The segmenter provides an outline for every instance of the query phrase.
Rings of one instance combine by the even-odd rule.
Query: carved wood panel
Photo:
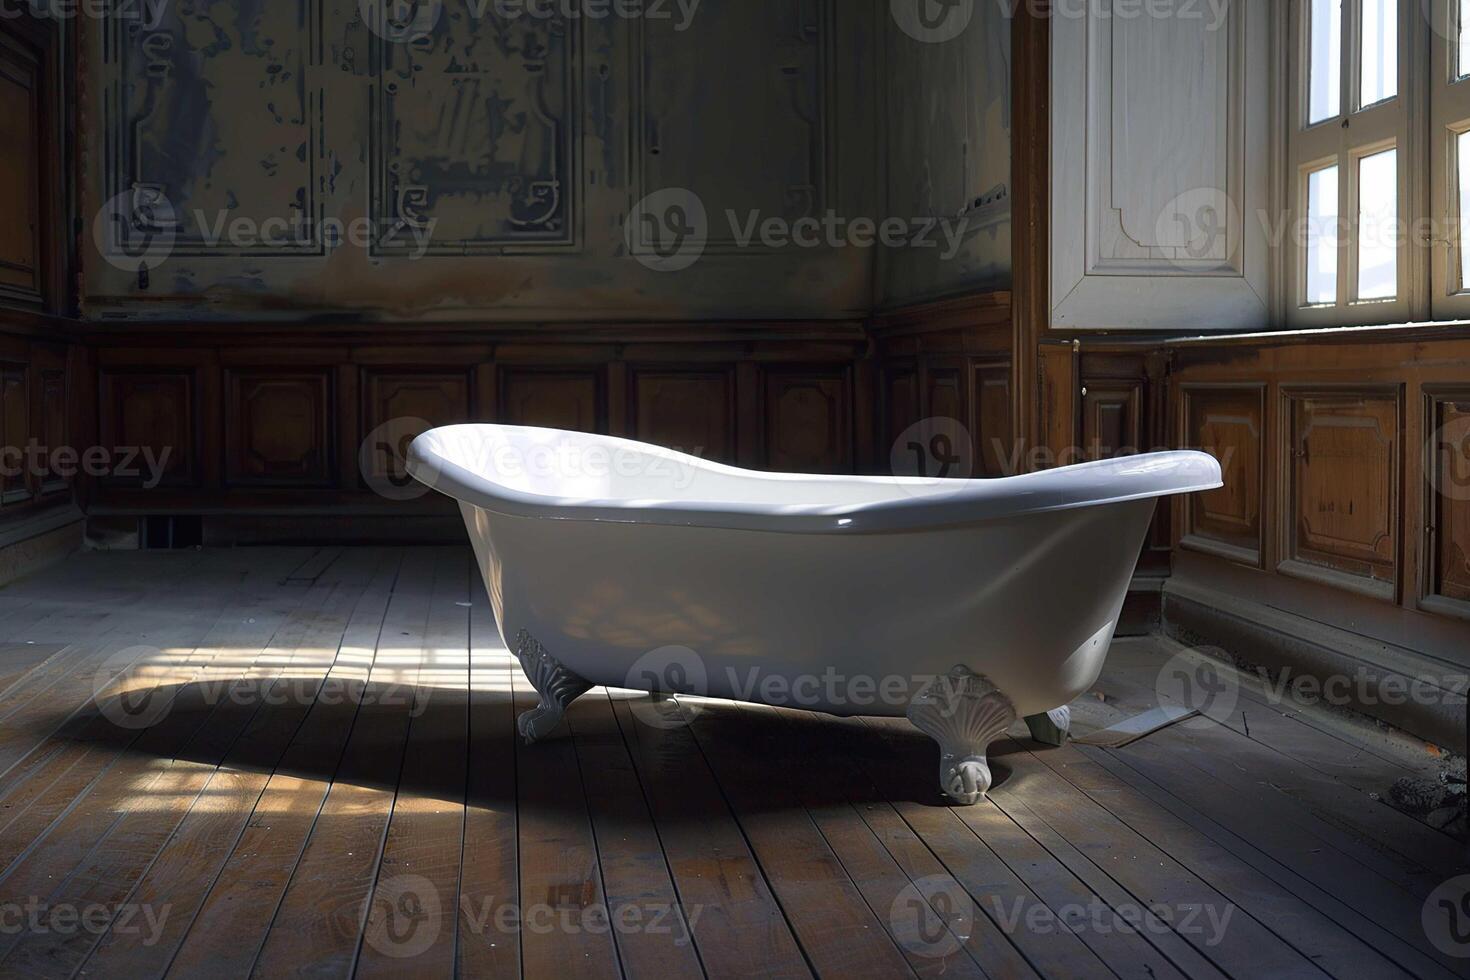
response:
[[[69,444],[67,429],[68,406],[65,367],[44,367],[36,372],[39,382],[32,404],[36,407],[32,422],[32,429],[41,446],[49,450],[39,463],[36,481],[40,493],[44,496],[62,492],[68,488],[66,479],[51,472],[49,461],[53,452],[58,448]]]
[[[1427,593],[1470,603],[1470,392],[1462,396],[1431,397],[1431,434],[1426,447],[1433,457],[1425,461],[1430,480],[1429,512],[1430,574]]]
[[[764,424],[765,466],[776,471],[826,473],[850,472],[852,463],[852,426],[850,406],[850,381],[846,369],[773,369],[765,372]]]
[[[1143,387],[1141,382],[1115,381],[1088,381],[1083,398],[1083,444],[1088,459],[1101,459],[1140,451],[1144,444],[1142,411],[1143,399]]]
[[[318,0],[288,0],[260,5],[242,5],[224,0],[202,0],[189,4],[160,4],[145,26],[120,27],[122,19],[108,19],[103,35],[106,52],[118,75],[108,89],[108,146],[105,198],[118,201],[106,232],[109,256],[137,255],[161,238],[172,241],[172,255],[324,254],[320,231],[325,212],[322,191],[328,184],[322,89],[313,82],[322,59]],[[250,90],[250,98],[223,97]]]
[[[435,2],[408,6],[436,15],[417,38],[404,43],[374,38],[376,102],[370,150],[374,171],[373,216],[378,219],[375,251],[380,254],[418,253],[426,245],[430,254],[485,254],[520,245],[568,244],[575,240],[575,193],[579,182],[574,134],[578,117],[576,44],[577,18],[569,19],[558,8],[547,17],[505,17],[494,3],[472,16],[469,8]]]
[[[417,371],[369,368],[363,371],[362,385],[364,443],[373,446],[361,464],[365,486],[382,481],[396,487],[405,486],[410,479],[403,468],[407,445],[418,435],[431,428],[472,421],[471,383],[468,370],[426,370]]]
[[[890,469],[895,443],[908,428],[918,422],[922,416],[917,368],[911,364],[887,367],[882,371],[882,417],[885,426],[877,458],[879,466],[885,471]]]
[[[651,368],[634,370],[632,406],[634,438],[723,462],[734,463],[736,454],[735,410],[735,387],[733,371],[681,371]]]
[[[685,188],[699,197],[709,218],[707,241],[713,247],[735,248],[738,233],[725,214],[733,210],[743,225],[750,217],[796,219],[821,215],[828,207],[827,162],[831,0],[742,0],[738,3],[706,4],[685,26],[668,19],[639,18],[634,62],[640,88],[635,97],[639,197],[668,188]],[[638,239],[641,248],[654,244],[646,237]]]
[[[327,370],[292,372],[275,370],[241,370],[228,373],[225,419],[225,471],[227,481],[234,485],[271,486],[330,486],[332,481],[331,455],[333,450],[331,382]]]
[[[1189,496],[1185,506],[1185,543],[1256,564],[1260,561],[1262,533],[1262,484],[1264,441],[1264,391],[1263,387],[1238,388],[1191,388],[1184,391],[1185,445],[1212,454],[1221,464],[1223,487]]]
[[[4,468],[0,473],[0,505],[8,506],[25,502],[31,498],[31,487],[25,453],[29,437],[28,387],[26,382],[27,366],[22,363],[0,361],[0,448],[5,449]]]
[[[105,369],[101,372],[99,400],[99,429],[102,445],[120,461],[135,449],[147,449],[160,464],[159,486],[185,486],[197,484],[199,477],[196,424],[197,408],[194,373],[190,371],[171,372],[123,369]],[[141,457],[135,457],[133,472],[110,472],[103,480],[109,484],[138,485],[150,480],[153,475],[140,466]]]
[[[25,51],[0,36],[0,106],[6,107],[0,114],[0,214],[6,217],[0,224],[0,295],[38,302],[41,292],[40,276],[42,193],[40,163],[46,156],[41,145],[40,86],[41,65]]]
[[[508,423],[577,431],[606,432],[606,400],[602,370],[562,370],[531,368],[506,368],[501,371],[499,419]]]
[[[967,396],[964,373],[957,367],[936,367],[930,366],[926,372],[927,387],[926,396],[926,413],[930,416],[950,418],[964,425],[967,416]]]
[[[993,478],[1017,474],[1020,470],[1011,459],[1012,439],[1010,380],[1011,369],[1008,364],[977,365],[974,369],[974,402],[975,416],[970,426],[979,444],[977,460],[981,470],[975,475]]]
[[[1289,394],[1290,417],[1289,470],[1291,476],[1289,500],[1292,510],[1287,554],[1297,561],[1369,583],[1377,592],[1391,594],[1396,579],[1398,534],[1398,401],[1392,394]]]

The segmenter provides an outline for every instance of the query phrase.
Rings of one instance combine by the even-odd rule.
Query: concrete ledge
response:
[[[1409,649],[1391,645],[1249,600],[1171,579],[1164,585],[1162,609],[1164,634],[1191,647],[1214,647],[1243,668],[1262,670],[1273,680],[1307,678],[1342,695],[1331,706],[1379,720],[1457,754],[1465,755],[1467,728],[1467,669]]]

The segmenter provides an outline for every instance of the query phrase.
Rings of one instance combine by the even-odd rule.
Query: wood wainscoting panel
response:
[[[882,404],[880,417],[883,423],[875,458],[879,471],[887,473],[894,469],[894,449],[899,438],[922,418],[918,368],[915,362],[905,361],[882,368],[880,396]]]
[[[736,433],[735,377],[733,368],[706,370],[676,370],[662,367],[632,368],[632,429],[634,438],[725,463],[735,463],[737,442]]]
[[[295,371],[271,369],[231,369],[227,374],[225,414],[225,473],[227,484],[238,486],[282,486],[327,487],[332,485],[333,465],[331,372],[326,368]]]
[[[976,364],[973,368],[973,415],[970,426],[978,444],[976,477],[995,478],[1019,474],[1022,470],[1012,457],[1013,437],[1011,411],[1011,365],[1003,361],[986,364]]]
[[[969,414],[967,409],[968,395],[963,369],[959,366],[937,366],[931,364],[926,371],[925,385],[926,391],[926,416],[952,419],[964,425]]]
[[[473,421],[471,371],[466,368],[407,370],[370,367],[363,369],[361,381],[364,447],[346,447],[358,452],[363,486],[372,487],[384,481],[395,487],[404,486],[410,479],[404,468],[408,444],[422,432],[435,427]]]
[[[148,449],[161,464],[160,487],[196,486],[200,479],[197,418],[196,378],[193,370],[104,369],[100,372],[99,413],[99,433],[102,446],[120,460],[134,449]],[[102,482],[113,485],[141,485],[147,475],[140,469],[136,472],[112,472]]]
[[[0,444],[7,452],[4,469],[0,473],[0,507],[8,507],[28,502],[32,496],[32,485],[28,475],[24,453],[30,435],[27,375],[27,364],[0,360]],[[18,450],[22,455],[13,459],[16,454],[10,450]]]
[[[0,104],[6,107],[0,115],[0,213],[6,216],[0,224],[0,295],[38,304],[41,299],[42,195],[41,163],[48,155],[42,144],[41,96],[43,63],[17,42],[0,36]]]
[[[66,478],[52,471],[50,464],[53,455],[59,448],[70,446],[67,376],[67,349],[33,342],[30,347],[30,436],[43,451],[37,456],[32,481],[36,494],[44,499],[67,492],[68,482]]]
[[[1394,599],[1398,577],[1399,513],[1399,399],[1396,391],[1286,391],[1287,451],[1289,455],[1287,506],[1291,509],[1282,571],[1323,579],[1386,599]]]
[[[1470,391],[1428,394],[1430,434],[1424,450],[1432,456],[1424,461],[1428,478],[1427,539],[1428,572],[1425,590],[1427,605],[1462,615],[1470,615]]]
[[[774,368],[764,371],[764,464],[768,469],[787,472],[840,473],[851,471],[853,452],[850,372],[845,367]]]
[[[1082,392],[1083,424],[1083,445],[1086,458],[1094,460],[1139,452],[1144,448],[1142,408],[1143,404],[1143,383],[1134,381],[1089,381]]]
[[[1183,390],[1184,446],[1211,454],[1220,463],[1224,485],[1218,489],[1190,495],[1185,501],[1182,546],[1259,566],[1262,560],[1265,387],[1261,385],[1220,387],[1192,386]]]
[[[500,403],[499,420],[511,424],[537,426],[575,431],[607,432],[607,406],[605,376],[603,369],[569,369],[515,366],[502,368],[499,382]]]

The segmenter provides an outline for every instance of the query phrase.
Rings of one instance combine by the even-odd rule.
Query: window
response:
[[[1297,257],[1287,273],[1289,320],[1297,325],[1391,322],[1409,319],[1411,300],[1406,222],[1410,167],[1416,166],[1410,134],[1412,87],[1405,42],[1423,22],[1418,0],[1304,0],[1290,6],[1298,77],[1294,83],[1287,157],[1292,175],[1291,206]]]
[[[1470,0],[1435,0],[1430,9],[1430,49],[1428,86],[1431,226],[1436,230],[1430,237],[1429,315],[1437,319],[1462,319],[1470,316],[1470,234]]]
[[[1287,321],[1297,326],[1470,319],[1470,0],[1301,0],[1289,5],[1289,120],[1286,128],[1287,195],[1293,259],[1284,265]]]

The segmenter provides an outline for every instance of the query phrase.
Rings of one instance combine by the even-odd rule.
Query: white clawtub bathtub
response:
[[[566,705],[593,685],[771,703],[841,714],[905,715],[941,745],[941,787],[958,802],[974,803],[991,784],[985,747],[1020,716],[1040,738],[1056,741],[1066,734],[1066,704],[1090,687],[1100,672],[1157,497],[1220,486],[1220,466],[1203,452],[1171,452],[1125,457],[996,480],[818,476],[745,471],[650,445],[597,435],[501,425],[459,425],[427,431],[410,447],[408,467],[415,479],[458,499],[501,633],[542,699],[518,720],[521,734],[531,741],[555,729]]]

